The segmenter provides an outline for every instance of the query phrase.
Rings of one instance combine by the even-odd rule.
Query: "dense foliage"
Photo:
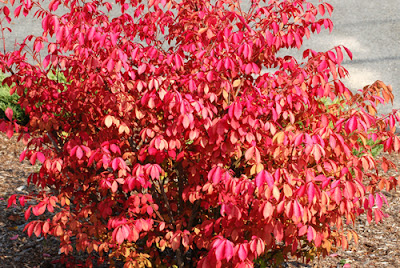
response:
[[[152,266],[251,267],[255,264],[277,263],[290,255],[308,260],[316,256],[325,256],[336,246],[347,248],[349,241],[358,239],[355,231],[343,231],[344,225],[355,223],[355,218],[363,213],[378,222],[384,217],[381,208],[385,199],[380,190],[391,190],[397,183],[396,178],[385,178],[377,173],[378,167],[388,170],[394,165],[385,159],[376,159],[373,150],[380,143],[387,152],[400,151],[400,138],[394,135],[395,124],[400,118],[397,113],[381,116],[376,113],[376,105],[393,101],[392,89],[379,81],[353,94],[341,81],[348,73],[342,65],[344,54],[352,57],[348,49],[339,45],[326,52],[304,50],[303,59],[277,56],[277,52],[287,48],[300,49],[304,39],[324,28],[332,30],[331,20],[322,16],[334,9],[327,3],[312,4],[304,0],[267,1],[253,0],[246,11],[238,0],[194,0],[117,0],[112,3],[101,0],[52,0],[47,7],[39,0],[12,0],[0,8],[3,38],[11,18],[31,13],[42,22],[42,36],[28,36],[14,51],[0,53],[0,70],[10,75],[3,82],[21,97],[17,100],[29,116],[29,124],[22,128],[12,120],[13,113],[7,109],[6,114],[11,121],[2,121],[0,128],[11,136],[16,129],[28,146],[19,159],[42,163],[40,170],[30,175],[27,181],[43,188],[40,194],[10,197],[9,204],[26,205],[27,234],[59,236],[62,257],[73,266],[70,256],[74,251],[84,251],[90,256],[84,264],[90,267],[98,262],[121,260],[128,267]],[[110,10],[121,12],[117,17],[108,16]],[[61,5],[67,12],[61,15],[56,12]],[[14,5],[14,14],[10,14],[9,5]]]

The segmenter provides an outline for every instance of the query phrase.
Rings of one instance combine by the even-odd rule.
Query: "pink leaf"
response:
[[[353,132],[357,129],[358,125],[357,118],[355,116],[351,117],[351,118],[346,125],[348,129],[349,134],[350,133]]]
[[[265,219],[272,217],[274,210],[274,209],[271,203],[269,202],[267,202],[264,207],[263,211],[263,215]]]
[[[111,187],[112,192],[115,193],[118,189],[118,183],[114,180]]]
[[[240,260],[243,261],[247,258],[248,254],[248,249],[247,244],[240,244],[238,249],[237,254]]]
[[[350,199],[354,198],[356,190],[356,186],[354,185],[355,184],[349,181],[346,181],[346,188],[349,195],[349,198],[352,198]]]
[[[224,239],[226,240],[222,240],[218,245],[215,250],[216,259],[219,261],[225,259],[229,261],[233,256],[233,252],[234,252],[233,248],[233,244],[231,241]]]
[[[50,55],[48,55],[44,58],[43,63],[43,68],[45,68],[46,69],[49,64],[50,60]]]
[[[307,240],[310,242],[315,238],[316,234],[316,233],[315,229],[311,226],[309,226],[307,232]]]
[[[175,65],[176,69],[180,69],[180,68],[182,65],[183,61],[180,55],[176,54],[175,53],[174,62],[175,60]]]
[[[215,167],[209,172],[208,176],[209,180],[213,182],[213,184],[218,184],[220,182],[222,175],[222,171],[220,167],[218,166],[216,167]]]
[[[376,194],[375,203],[380,210],[382,207],[382,199],[380,195],[381,194],[376,193],[378,194]]]
[[[112,124],[113,120],[112,122],[112,117],[109,115],[107,115],[105,119],[105,124],[108,129]]]
[[[145,64],[142,64],[140,67],[139,65],[138,72],[139,75],[145,72],[147,65]]]
[[[10,240],[17,240],[19,236],[17,233],[16,235],[15,235],[11,237],[10,236]]]
[[[225,243],[226,242],[221,239],[216,239],[218,240],[214,241],[213,246],[215,249],[215,255],[217,260],[220,261],[224,259],[225,255],[225,248],[224,250]]]
[[[274,184],[274,179],[270,173],[266,171],[263,172],[265,172],[265,176],[267,183],[270,188],[273,188]]]
[[[23,5],[18,6],[14,11],[14,17],[17,18],[19,16],[22,6]]]
[[[320,4],[318,7],[319,11],[322,16],[325,14],[325,9],[323,4]]]
[[[37,156],[37,153],[36,152],[32,154],[30,158],[30,162],[32,166],[33,165],[36,163]]]
[[[113,71],[115,63],[112,59],[109,59],[107,63],[107,66],[106,66],[109,73],[111,73]]]
[[[337,205],[338,204],[339,204],[341,200],[342,196],[342,195],[341,191],[339,187],[336,187],[335,191],[334,192],[334,199]]]
[[[161,167],[159,165],[155,164],[154,165],[150,165],[150,170],[149,175],[154,179],[159,179],[161,171]]]
[[[266,176],[266,172],[267,171],[263,170],[262,171],[258,173],[255,179],[256,186],[259,187],[265,183],[267,181]]]
[[[209,72],[208,73],[206,77],[208,82],[212,82],[213,80],[213,72],[211,71]]]
[[[247,64],[245,68],[245,72],[246,74],[250,74],[252,70],[252,64],[250,63],[248,64]]]
[[[190,123],[190,121],[189,117],[185,114],[183,117],[182,124],[185,129],[189,127]]]
[[[250,250],[257,256],[259,256],[263,254],[265,250],[265,245],[264,241],[261,238],[254,236],[253,235],[252,240],[250,243]]]
[[[302,235],[306,234],[307,230],[307,225],[303,225],[299,230],[298,235],[300,236],[304,236]]]
[[[250,148],[246,150],[245,155],[245,160],[248,161],[254,156],[255,148],[253,145],[251,148],[250,146]]]
[[[119,161],[119,160],[120,159],[116,158],[114,159],[113,159],[112,163],[112,167],[114,171],[118,169]]]
[[[308,200],[311,205],[312,203],[314,198],[315,192],[315,188],[313,183],[309,183],[308,190],[307,189]]]
[[[38,152],[37,155],[37,159],[43,164],[45,160],[45,157],[43,153],[42,152]]]
[[[79,146],[77,146],[76,153],[76,155],[78,159],[82,159],[83,155],[83,151],[81,147]]]
[[[275,238],[278,242],[282,241],[284,236],[283,225],[279,220],[278,223],[277,221],[274,227],[274,231],[273,233],[275,237]]]
[[[115,237],[114,236],[115,241],[119,244],[122,244],[123,243],[125,239],[121,226],[117,228],[114,232],[116,232]]]

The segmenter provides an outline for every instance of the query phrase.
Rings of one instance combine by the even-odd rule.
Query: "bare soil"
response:
[[[58,241],[54,238],[46,238],[28,237],[23,230],[25,226],[24,211],[20,206],[13,206],[7,210],[7,201],[9,196],[15,193],[27,193],[35,189],[27,186],[26,180],[29,175],[36,167],[27,162],[19,163],[19,156],[24,148],[23,143],[18,143],[14,136],[10,141],[4,134],[0,134],[0,267],[9,268],[31,268],[64,267],[57,262],[58,254]],[[368,224],[365,215],[358,218],[355,227],[351,227],[359,234],[359,245],[351,244],[346,252],[340,248],[325,259],[317,259],[307,265],[296,261],[289,261],[284,264],[285,267],[311,267],[315,268],[364,267],[400,267],[400,191],[395,192],[384,192],[390,205],[384,208],[384,212],[388,214],[387,218],[379,224],[372,223]],[[384,155],[398,165],[400,159],[398,155]],[[388,176],[399,176],[400,172],[389,171]]]

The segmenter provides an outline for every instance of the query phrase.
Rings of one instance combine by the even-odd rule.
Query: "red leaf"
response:
[[[54,236],[58,236],[59,237],[63,235],[64,233],[64,232],[61,226],[59,225],[57,225],[54,229],[53,234]]]
[[[333,9],[332,5],[331,5],[327,3],[325,3],[326,9],[327,9],[330,16],[332,15]]]
[[[352,58],[352,54],[351,51],[347,48],[343,46],[343,47],[351,60],[352,60],[353,56]]]
[[[30,216],[31,212],[31,207],[29,207],[25,212],[24,214],[25,220],[28,220]]]
[[[33,207],[32,206],[32,211],[35,216],[37,216],[41,215],[45,212],[46,208],[46,204],[41,202],[37,205]]]
[[[9,208],[11,205],[16,204],[16,195],[14,194],[15,195],[11,195],[8,200],[7,208]]]
[[[325,9],[323,4],[319,4],[318,9],[319,7],[319,11],[322,16],[325,14]]]
[[[21,206],[25,206],[25,196],[21,196],[20,195],[19,200]]]
[[[8,124],[7,131],[6,129],[6,134],[9,139],[14,135],[14,132],[12,124]]]
[[[335,47],[336,52],[337,56],[337,63],[340,64],[341,64],[341,63],[343,60],[343,55],[342,51],[340,47]]]
[[[36,236],[36,237],[40,237],[40,236],[42,232],[42,224],[41,222],[37,222],[34,228],[34,232]]]
[[[35,222],[31,222],[29,223],[25,226],[24,231],[27,231],[28,236],[31,237],[32,234],[35,226]]]
[[[6,117],[11,121],[12,121],[13,114],[13,110],[10,108],[6,108],[5,113]]]
[[[180,247],[181,243],[181,235],[177,234],[179,235],[175,235],[172,239],[171,245],[173,250],[175,251],[176,250]]]
[[[44,234],[47,234],[49,232],[50,226],[49,222],[47,220],[43,225],[42,229]]]

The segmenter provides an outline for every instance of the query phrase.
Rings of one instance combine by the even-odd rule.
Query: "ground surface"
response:
[[[30,172],[36,169],[28,163],[19,163],[19,154],[25,147],[21,144],[16,144],[16,138],[10,140],[2,134],[0,134],[0,249],[0,267],[7,268],[20,268],[27,267],[32,268],[63,267],[51,262],[57,259],[58,253],[57,243],[55,239],[36,238],[34,235],[30,238],[22,231],[25,223],[23,212],[19,206],[6,209],[8,197],[13,193],[26,193],[31,190],[26,185],[26,179]],[[368,225],[365,215],[359,218],[355,228],[360,237],[358,245],[351,244],[348,251],[340,250],[323,260],[316,260],[310,264],[302,264],[294,261],[285,263],[285,267],[320,267],[324,268],[337,267],[342,267],[347,263],[346,267],[400,267],[400,192],[386,193],[390,206],[384,210],[390,216],[382,223]],[[396,155],[388,156],[397,164],[400,158]],[[394,172],[388,175],[399,176]]]

